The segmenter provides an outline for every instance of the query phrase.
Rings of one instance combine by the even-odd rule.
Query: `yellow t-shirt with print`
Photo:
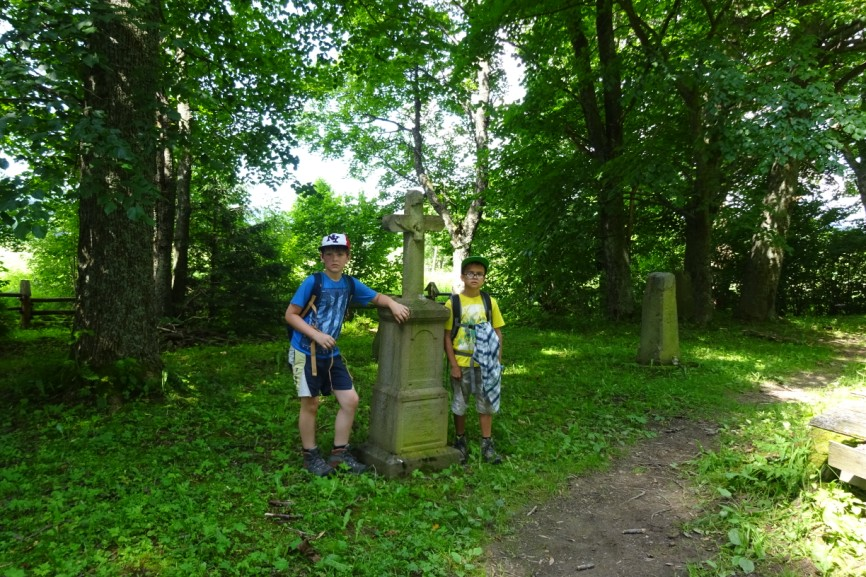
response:
[[[487,321],[483,299],[480,295],[471,298],[460,293],[461,315],[460,324],[471,325],[482,323]],[[456,358],[459,366],[464,367],[470,366],[471,355],[474,351],[474,337],[466,328],[461,326],[454,338],[453,345],[455,352],[461,352],[466,354],[457,354]],[[491,296],[491,324],[495,330],[505,325],[496,299]],[[445,329],[448,333],[445,338],[449,338],[450,332],[453,326],[453,315],[451,299],[449,298],[445,305],[449,312],[449,317],[445,324]]]

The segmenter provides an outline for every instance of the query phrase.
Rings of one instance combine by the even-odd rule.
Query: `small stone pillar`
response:
[[[670,273],[657,272],[649,274],[643,298],[641,334],[637,362],[641,364],[679,365],[679,350],[675,276]]]
[[[396,299],[410,309],[410,318],[402,324],[396,322],[388,309],[380,309],[378,353],[379,367],[371,405],[371,416],[368,440],[359,447],[362,461],[374,467],[378,474],[390,478],[407,474],[416,469],[435,471],[443,469],[459,461],[460,453],[447,445],[447,433],[450,408],[448,393],[443,386],[444,325],[449,313],[443,306],[423,296],[424,248],[424,233],[428,230],[441,230],[445,225],[439,217],[423,214],[423,196],[418,190],[407,193],[405,214],[386,216],[382,224],[387,230],[404,233],[402,297]]]

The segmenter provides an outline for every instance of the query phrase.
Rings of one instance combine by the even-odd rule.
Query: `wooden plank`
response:
[[[809,423],[811,426],[837,433],[862,439],[866,439],[866,412],[858,407],[856,411],[848,405],[845,405],[822,414],[815,417]]]
[[[42,309],[32,311],[32,315],[35,316],[58,315],[72,315],[75,311],[70,309],[58,310],[40,310]]]
[[[829,465],[841,471],[840,479],[855,486],[866,488],[866,450],[851,447],[832,441],[829,442],[828,461]]]
[[[74,297],[45,297],[43,298],[30,298],[31,302],[38,303],[47,303],[70,302],[75,302],[76,298]]]
[[[862,414],[865,419],[866,417],[866,400],[852,399],[853,400],[844,401],[834,409],[839,409],[853,412]]]

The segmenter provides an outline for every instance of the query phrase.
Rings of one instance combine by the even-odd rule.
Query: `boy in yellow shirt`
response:
[[[481,451],[485,463],[500,464],[502,459],[495,449],[492,437],[492,426],[493,416],[498,410],[498,396],[494,403],[482,390],[482,368],[474,361],[476,325],[489,321],[499,341],[499,363],[501,363],[502,338],[501,327],[505,325],[496,300],[481,291],[490,263],[485,257],[471,256],[461,262],[461,276],[465,289],[458,295],[453,295],[445,305],[450,314],[445,326],[444,348],[449,362],[453,392],[451,407],[454,419],[456,437],[454,447],[460,451],[462,456],[461,462],[465,463],[469,453],[465,435],[465,416],[469,397],[474,394],[482,438]],[[454,319],[455,299],[459,299],[460,318]],[[452,331],[455,321],[459,327],[456,333]]]

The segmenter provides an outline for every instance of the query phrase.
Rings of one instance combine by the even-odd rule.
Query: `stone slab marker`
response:
[[[442,230],[444,224],[440,217],[423,214],[423,194],[414,190],[407,193],[404,214],[387,215],[383,220],[384,229],[404,234],[402,296],[396,299],[410,309],[410,319],[402,324],[396,322],[388,309],[379,309],[378,357],[379,361],[377,381],[373,393],[369,434],[368,440],[360,447],[361,461],[374,467],[378,474],[391,478],[406,474],[416,469],[441,470],[459,461],[460,454],[446,443],[450,406],[447,392],[442,385],[444,324],[449,314],[442,305],[425,298],[423,294],[424,252],[424,232]]]
[[[643,298],[640,345],[636,361],[641,364],[652,364],[671,365],[679,364],[679,347],[675,276],[670,273],[657,272],[649,274]]]

